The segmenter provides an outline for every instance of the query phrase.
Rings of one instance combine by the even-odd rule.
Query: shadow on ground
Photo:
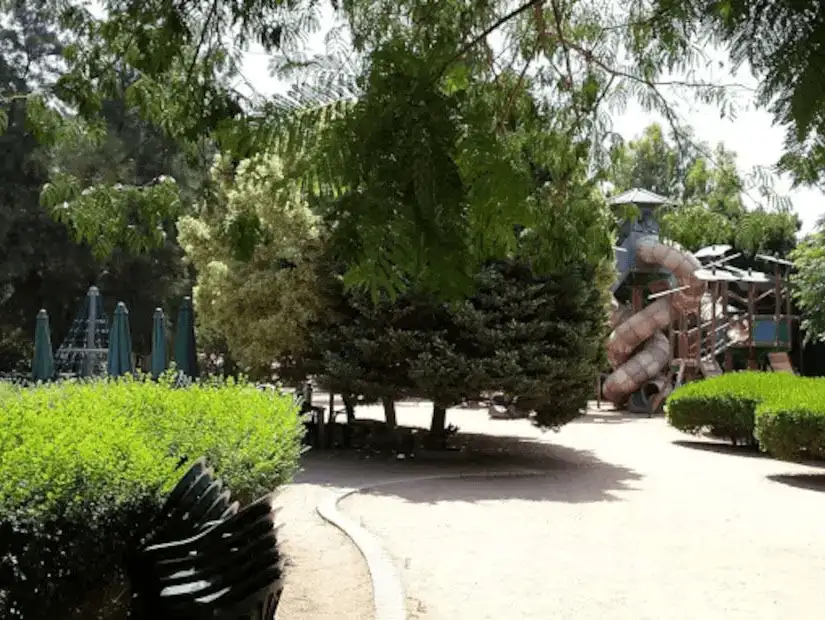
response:
[[[821,474],[777,474],[767,476],[770,480],[797,488],[821,492],[825,492],[825,473]]]
[[[677,446],[698,450],[741,457],[752,458],[766,458],[765,454],[759,451],[758,447],[754,446],[741,445],[735,446],[729,443],[724,443],[710,439],[706,441],[698,440],[674,440],[672,443]]]
[[[358,454],[354,451],[326,452],[309,452],[302,462],[302,470],[296,477],[295,484],[311,484],[341,488],[352,488],[380,484],[385,485],[368,492],[378,495],[395,496],[414,503],[429,503],[449,501],[472,502],[499,499],[518,499],[528,501],[554,501],[571,503],[613,501],[620,499],[615,492],[633,490],[633,482],[641,479],[641,475],[630,469],[600,460],[591,453],[528,438],[459,433],[453,441],[462,451],[431,452],[426,457],[399,460],[394,457]],[[540,476],[491,479],[473,478],[410,481],[411,477],[454,476],[486,472],[522,472],[526,470],[542,472]]]

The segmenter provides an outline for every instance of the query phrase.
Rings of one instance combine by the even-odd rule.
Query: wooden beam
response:
[[[710,352],[715,353],[716,349],[717,333],[717,300],[719,296],[719,281],[713,283],[713,291],[711,297],[712,302],[711,311],[711,322],[710,347]]]
[[[793,263],[789,261],[766,255],[760,254],[755,254],[756,258],[779,265],[789,266],[793,267]]]
[[[742,256],[742,252],[741,252],[725,257],[709,263],[702,267],[706,269],[721,265],[741,256]]]
[[[652,300],[669,295],[679,292],[686,289],[690,288],[689,284],[684,286],[673,289],[670,289],[653,293],[647,297],[648,300]]]
[[[777,295],[777,300],[781,296],[777,294],[777,290],[775,288],[773,289],[769,289],[763,293],[756,297],[755,302],[758,303],[764,299],[771,295]]]
[[[748,302],[749,303],[747,299],[742,297],[736,293],[732,292],[734,291],[729,291],[729,296],[737,302],[743,305],[747,306]]]
[[[755,314],[754,317],[755,320],[773,320],[777,317],[772,314]],[[783,313],[779,316],[780,320],[785,320],[789,318],[794,319],[798,317],[795,315],[787,315]]]
[[[708,320],[700,324],[698,324],[686,330],[686,333],[690,334],[694,333],[698,330],[707,328],[712,325],[712,321]],[[728,319],[734,319],[734,321],[729,320],[725,323],[717,327],[717,329],[721,329],[723,327],[730,327],[735,320],[740,317],[737,315],[733,315],[728,317]]]
[[[729,282],[722,282],[722,292],[721,294],[723,310],[723,315],[726,321],[730,324],[732,320],[732,318],[729,312]],[[732,353],[728,347],[725,352],[725,372],[731,372],[733,368]]]
[[[633,285],[632,290],[632,296],[631,300],[634,313],[638,313],[643,309],[644,305],[644,299],[643,294],[642,287],[638,285]]]

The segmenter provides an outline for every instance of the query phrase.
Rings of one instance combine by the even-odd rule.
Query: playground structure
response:
[[[105,375],[108,357],[109,337],[109,322],[104,310],[99,288],[91,285],[66,338],[54,354],[56,371],[59,375],[88,377]]]
[[[610,203],[616,207],[631,205],[635,208],[621,226],[616,256],[618,277],[612,288],[614,296],[610,320],[612,331],[607,344],[608,357],[613,371],[605,377],[600,389],[605,399],[634,413],[652,413],[658,411],[671,390],[686,382],[734,370],[734,351],[746,351],[748,369],[759,368],[758,351],[768,349],[769,366],[776,371],[791,371],[787,353],[791,349],[794,317],[791,313],[791,299],[787,279],[791,264],[787,261],[761,255],[755,256],[773,267],[773,275],[730,265],[742,254],[731,254],[731,246],[711,246],[692,254],[660,238],[657,211],[669,200],[648,190],[632,189],[613,198]]]

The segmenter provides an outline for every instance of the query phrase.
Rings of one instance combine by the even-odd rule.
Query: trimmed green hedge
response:
[[[783,386],[782,392],[764,400],[756,409],[756,426],[755,433],[763,449],[775,457],[788,460],[813,459],[825,459],[825,379],[799,378]]]
[[[179,463],[205,455],[213,463],[237,499],[248,501],[288,481],[297,466],[302,430],[293,399],[243,383],[214,381],[176,390],[169,379],[156,383],[145,379],[48,384],[32,388],[0,389],[0,618],[123,618],[122,603],[114,603],[123,587],[122,558],[127,545],[156,514],[165,495],[183,472],[174,470]]]
[[[667,420],[677,429],[695,434],[708,430],[712,435],[729,439],[735,443],[758,443],[761,449],[778,458],[793,460],[808,458],[825,459],[825,379],[799,377],[785,373],[741,372],[727,374],[683,386],[671,394],[666,403]]]

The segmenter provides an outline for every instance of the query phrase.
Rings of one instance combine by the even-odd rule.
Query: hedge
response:
[[[129,544],[156,514],[166,493],[182,473],[175,468],[182,463],[206,455],[239,501],[248,501],[287,481],[295,471],[300,449],[301,427],[292,398],[236,381],[214,381],[177,389],[166,378],[156,383],[144,378],[88,382],[66,382],[21,389],[0,388],[0,618],[125,618],[122,558]]]
[[[785,373],[740,372],[727,374],[682,386],[671,394],[666,405],[667,420],[677,429],[696,434],[707,430],[714,436],[727,438],[734,442],[758,443],[761,449],[778,458],[790,460],[825,458],[825,379],[799,377]]]

